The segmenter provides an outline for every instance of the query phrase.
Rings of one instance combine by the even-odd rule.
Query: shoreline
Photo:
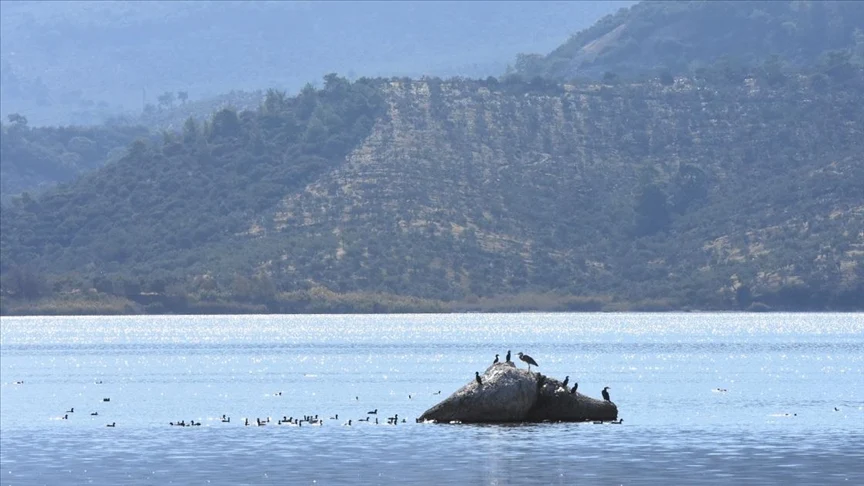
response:
[[[84,299],[46,299],[35,301],[24,301],[4,299],[0,303],[0,317],[118,316],[237,315],[326,315],[433,314],[571,313],[652,313],[661,314],[684,313],[850,313],[863,312],[864,308],[832,308],[828,307],[794,308],[787,306],[769,306],[758,302],[745,309],[732,307],[704,307],[676,305],[669,302],[627,302],[599,299],[564,297],[553,299],[546,295],[541,299],[520,296],[474,301],[459,301],[449,302],[394,296],[372,299],[368,296],[342,295],[333,299],[278,300],[265,303],[251,303],[224,301],[185,301],[169,303],[159,302],[144,304],[123,297],[106,296]]]

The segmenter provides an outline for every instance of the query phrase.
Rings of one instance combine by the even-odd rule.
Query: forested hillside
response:
[[[864,2],[850,1],[824,1],[772,0],[763,1],[644,1],[606,17],[592,26],[573,35],[569,40],[547,55],[530,54],[519,56],[515,66],[516,72],[526,77],[541,76],[564,80],[582,77],[599,78],[609,73],[622,77],[653,75],[662,72],[680,76],[721,61],[731,69],[761,65],[767,61],[786,63],[796,70],[813,66],[830,53],[841,54],[859,65],[864,63]]]
[[[8,124],[0,124],[0,198],[5,200],[24,191],[34,192],[54,185],[59,182],[70,181],[82,174],[100,167],[106,163],[122,158],[129,144],[136,139],[148,137],[148,130],[142,127],[118,126],[71,127],[47,127],[29,128],[27,119],[21,114],[10,115]]]
[[[213,311],[222,308],[261,311],[542,308],[599,309],[860,309],[864,266],[864,163],[864,111],[864,74],[850,65],[806,76],[758,73],[736,80],[721,75],[677,79],[671,84],[650,80],[639,83],[560,85],[547,82],[389,79],[352,82],[329,75],[320,91],[309,88],[293,98],[271,90],[256,112],[219,111],[203,127],[191,120],[182,133],[155,144],[136,143],[121,161],[36,199],[17,200],[2,211],[3,304],[6,312],[32,307],[49,295],[65,299],[93,288],[92,299],[121,298],[118,312],[135,310],[134,300],[151,311]]]
[[[17,113],[2,128],[3,197],[0,201],[0,313],[396,312],[498,310],[864,310],[864,41],[860,2],[644,2],[605,19],[546,56],[520,56],[514,74],[482,80],[396,77],[352,80],[332,74],[290,96],[285,91],[233,92],[211,101],[191,100],[184,89],[163,93],[141,119],[159,130],[155,136],[120,120],[95,128],[34,129]],[[63,184],[15,197],[8,196],[24,187],[50,186],[49,175]]]

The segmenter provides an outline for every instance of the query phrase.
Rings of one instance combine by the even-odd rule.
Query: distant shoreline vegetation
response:
[[[714,308],[701,308],[670,300],[623,301],[601,296],[593,297],[562,295],[551,293],[526,293],[479,298],[471,296],[463,300],[449,302],[388,294],[378,294],[355,292],[339,294],[324,288],[316,288],[308,290],[280,293],[265,301],[246,301],[233,299],[229,296],[207,300],[201,300],[190,296],[149,292],[128,296],[120,296],[101,293],[95,289],[54,295],[33,300],[9,299],[7,295],[0,297],[0,316],[142,315],[219,315],[242,314],[360,314],[467,313],[552,312],[713,312],[721,311],[748,312],[857,312],[863,309],[852,302],[814,303],[805,306],[793,298],[784,302],[781,295],[766,296],[773,306],[756,300],[745,308],[733,306]]]

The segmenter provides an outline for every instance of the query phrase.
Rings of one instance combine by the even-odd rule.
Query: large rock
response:
[[[539,373],[517,368],[512,362],[491,365],[481,378],[482,385],[473,380],[425,412],[419,419],[440,422],[458,421],[465,423],[492,422],[517,422],[613,420],[617,418],[617,408],[614,403],[591,398],[578,393],[572,395],[562,387],[560,381],[548,378]]]
[[[549,420],[574,422],[587,421],[609,421],[617,419],[617,407],[614,403],[589,397],[578,392],[573,394],[562,386],[562,382],[550,378],[546,378],[540,390],[535,404],[526,417],[526,421],[536,422]]]

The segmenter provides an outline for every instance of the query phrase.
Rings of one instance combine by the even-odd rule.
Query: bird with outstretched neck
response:
[[[498,364],[499,362],[499,354],[496,354],[494,359],[493,364]]]
[[[528,364],[529,370],[530,372],[530,368],[533,364],[533,366],[539,366],[535,360],[531,357],[519,351],[518,355],[519,359],[527,364]]]
[[[475,379],[478,385],[478,386],[482,386],[482,380],[478,372],[475,371]]]
[[[611,389],[611,388],[607,386],[602,390],[602,395],[604,400],[607,401],[611,401],[609,392],[607,390]]]
[[[569,375],[567,376],[565,376],[565,378],[562,384],[562,388],[567,389],[567,386],[569,382]]]
[[[570,389],[570,394],[575,394],[578,388],[578,383],[579,382],[575,383],[571,390]]]
[[[506,363],[510,363],[511,361],[511,352],[509,349],[506,355],[505,361]]]

